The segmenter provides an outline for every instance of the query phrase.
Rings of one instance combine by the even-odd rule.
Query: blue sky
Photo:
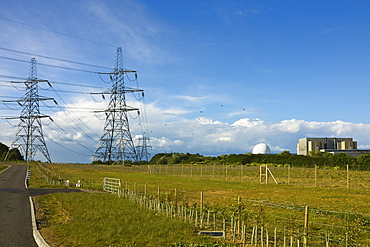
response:
[[[369,91],[370,23],[370,1],[244,1],[234,0],[184,1],[114,0],[100,1],[20,1],[2,0],[0,6],[0,74],[25,78],[28,74],[28,64],[8,59],[27,61],[34,56],[40,64],[51,64],[96,71],[100,69],[44,58],[50,57],[109,67],[113,67],[117,47],[122,47],[125,66],[138,71],[140,88],[145,90],[145,104],[153,154],[160,152],[186,152],[213,155],[250,152],[254,145],[260,142],[266,142],[275,154],[287,149],[295,154],[297,139],[309,136],[329,136],[352,137],[359,142],[359,148],[370,148],[370,117],[365,111],[370,104]],[[59,126],[46,122],[44,131],[53,162],[90,162],[92,153],[103,130],[104,122],[88,111],[82,111],[79,107],[104,109],[106,102],[97,102],[87,94],[59,93],[63,100],[49,91],[40,91],[40,94],[56,98],[59,104],[70,106],[69,110],[52,111],[43,105],[41,110],[50,115]],[[95,92],[107,86],[96,74],[59,69],[39,64],[38,77],[52,81],[88,85],[92,88],[53,84],[57,89],[84,92]],[[20,98],[23,92],[9,86],[9,78],[0,77],[1,100],[7,100],[9,95]],[[0,120],[2,142],[10,146],[16,129],[5,120]],[[0,113],[1,117],[20,115],[18,110],[9,110],[3,103]],[[79,155],[59,146],[55,142],[83,154]],[[9,51],[2,48],[31,53],[27,54]]]

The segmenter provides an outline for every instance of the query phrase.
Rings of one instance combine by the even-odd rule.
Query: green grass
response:
[[[109,194],[93,193],[70,193],[66,194],[54,194],[43,196],[39,196],[35,198],[36,204],[38,209],[37,220],[41,228],[41,232],[52,246],[176,246],[180,244],[209,244],[215,241],[197,235],[194,228],[189,224],[165,217],[147,209],[144,209],[131,202]]]
[[[206,167],[192,166],[170,166],[156,167],[154,170],[156,174],[148,174],[148,167],[99,166],[60,164],[43,164],[50,173],[61,179],[69,179],[73,185],[77,180],[81,180],[84,188],[101,188],[103,177],[120,178],[125,189],[127,181],[128,188],[142,194],[146,185],[148,194],[152,196],[158,196],[158,186],[160,186],[160,196],[162,201],[173,203],[174,189],[177,188],[177,196],[179,203],[193,207],[199,207],[200,191],[204,193],[204,208],[216,213],[222,217],[228,217],[235,212],[237,197],[241,196],[245,216],[249,225],[256,224],[263,219],[263,224],[289,230],[302,230],[305,206],[310,206],[310,235],[325,236],[327,231],[336,236],[338,241],[347,232],[354,236],[358,234],[356,240],[366,244],[366,234],[363,230],[369,231],[370,221],[370,192],[368,184],[370,176],[369,172],[363,171],[351,171],[351,187],[347,190],[345,176],[347,171],[319,169],[317,176],[319,180],[318,187],[314,187],[314,169],[295,168],[291,169],[291,177],[288,186],[287,177],[287,168],[283,167],[270,169],[281,184],[259,184],[258,167],[243,167],[243,176],[241,176],[241,167],[210,166]],[[45,187],[45,183],[36,169],[34,176],[36,186]],[[218,220],[218,229],[222,228],[222,219]],[[109,207],[109,202],[105,202],[103,207]],[[317,242],[322,241],[317,236]],[[225,174],[227,168],[227,177]]]
[[[6,165],[0,165],[0,172],[1,172],[10,166]]]

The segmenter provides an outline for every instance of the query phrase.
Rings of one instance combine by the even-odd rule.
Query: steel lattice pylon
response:
[[[45,100],[55,100],[52,98],[46,98],[38,95],[38,82],[47,82],[47,80],[43,80],[37,79],[36,59],[32,58],[30,62],[29,72],[29,76],[25,82],[11,82],[14,83],[24,83],[26,87],[26,92],[21,99],[13,101],[6,101],[9,102],[15,102],[22,106],[20,117],[18,118],[20,121],[17,128],[15,139],[11,145],[11,148],[19,148],[21,153],[23,156],[25,161],[29,161],[33,160],[37,151],[41,152],[48,162],[52,162],[44,138],[42,127],[41,119],[49,116],[40,113],[39,102]],[[7,160],[8,153],[5,158]]]
[[[99,160],[104,162],[115,161],[123,161],[128,160],[135,162],[142,160],[143,156],[142,149],[135,145],[130,129],[128,113],[131,111],[137,111],[139,115],[140,113],[139,109],[131,106],[128,106],[126,102],[126,94],[129,93],[141,92],[144,90],[135,89],[130,87],[126,87],[124,81],[125,74],[130,73],[135,73],[135,79],[136,77],[136,71],[123,69],[122,48],[117,48],[116,62],[113,72],[109,73],[100,73],[103,74],[109,74],[112,83],[112,87],[102,94],[110,94],[110,101],[106,110],[99,112],[104,112],[106,117],[105,118],[104,132],[100,139],[99,143],[94,155],[94,160]]]

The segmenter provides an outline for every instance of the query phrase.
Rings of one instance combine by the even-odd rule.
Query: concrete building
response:
[[[352,140],[354,138],[338,138],[303,138],[299,139],[297,146],[297,155],[308,155],[310,151],[316,152],[319,151],[324,152],[328,152],[333,154],[340,153],[344,153],[351,157],[356,158],[362,154],[370,154],[370,149],[357,149],[357,142]]]
[[[325,152],[323,151],[334,153],[347,153],[349,156],[356,157],[363,153],[368,153],[369,150],[357,150],[357,142],[352,140],[354,138],[329,138],[303,138],[299,139],[297,146],[297,155],[308,155],[310,151],[314,152],[319,151]]]

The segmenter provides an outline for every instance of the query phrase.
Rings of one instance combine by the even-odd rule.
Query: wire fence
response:
[[[275,178],[278,184],[283,184],[299,186],[303,187],[336,188],[370,189],[370,172],[366,171],[350,170],[349,168],[342,170],[337,167],[323,167],[315,166],[315,168],[309,168],[297,167],[288,164],[284,165],[268,164],[234,165],[220,165],[216,164],[187,164],[165,165],[150,165],[147,171],[151,174],[170,176],[178,176],[194,178],[220,180],[225,180],[258,183],[267,181],[268,177],[264,177],[263,181],[261,181],[261,176],[267,176],[260,173],[260,165],[269,167],[271,174],[269,174],[270,182],[274,182],[272,178]]]

